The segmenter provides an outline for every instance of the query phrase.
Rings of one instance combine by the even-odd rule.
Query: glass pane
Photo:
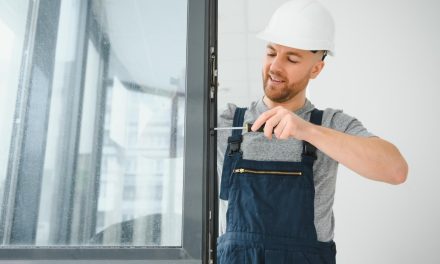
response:
[[[22,59],[23,47],[25,40],[25,35],[28,7],[28,1],[22,0],[10,0],[6,1],[0,1],[0,123],[1,121],[0,130],[0,205],[2,202],[8,166],[8,161],[10,149],[17,95],[19,84],[20,68]]]
[[[93,1],[61,0],[54,70],[48,114],[48,124],[38,212],[35,239],[27,244],[42,246],[64,245],[99,246],[147,246],[178,247],[182,245],[184,123],[185,95],[187,2],[179,0],[153,1],[123,1],[101,0]]]

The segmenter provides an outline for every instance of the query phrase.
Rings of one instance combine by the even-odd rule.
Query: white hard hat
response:
[[[318,2],[314,0],[292,0],[286,2],[277,9],[272,16],[269,23],[264,30],[256,36],[267,41],[289,47],[306,50],[327,50],[330,55],[334,55],[334,21],[329,11]]]

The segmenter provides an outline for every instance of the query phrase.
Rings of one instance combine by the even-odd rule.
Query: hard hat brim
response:
[[[287,39],[284,35],[281,37],[270,33],[265,30],[256,35],[257,38],[273,43],[297,49],[306,50],[328,50],[328,55],[335,56],[334,46],[326,40],[308,41],[310,40],[301,39],[297,37],[291,37]]]

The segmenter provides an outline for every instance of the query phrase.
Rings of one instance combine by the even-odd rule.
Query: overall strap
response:
[[[228,139],[228,155],[231,155],[240,152],[240,148],[242,140],[242,130],[234,129],[236,130],[232,130],[232,134]],[[233,125],[233,127],[243,127],[244,117],[245,113],[247,109],[245,108],[239,108],[237,107],[234,114]]]
[[[303,141],[302,161],[313,163],[317,158],[316,153],[316,147],[306,141]],[[310,117],[310,122],[316,125],[321,125],[322,123],[323,111],[316,109],[316,108],[312,110]]]
[[[224,200],[228,200],[230,185],[231,187],[232,175],[232,171],[235,167],[237,163],[241,158],[242,153],[240,150],[242,139],[242,130],[236,129],[238,130],[233,130],[232,135],[228,139],[228,144],[224,158],[221,180],[220,192],[219,194],[220,198]],[[237,108],[234,115],[233,126],[236,127],[242,127],[244,120],[244,115],[246,111],[246,108]]]

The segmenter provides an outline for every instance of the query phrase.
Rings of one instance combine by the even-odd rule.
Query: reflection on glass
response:
[[[45,147],[44,168],[41,179],[41,189],[35,240],[26,244],[42,246],[56,245],[107,246],[182,246],[183,158],[186,46],[186,2],[178,0],[154,1],[116,1],[104,0],[90,1],[62,0],[58,26],[55,62],[48,114],[47,138]],[[0,119],[12,121],[13,105],[7,107],[8,114],[2,113],[4,104],[0,104]],[[4,161],[7,157],[0,156],[0,178],[4,170]],[[1,87],[11,87],[10,81],[0,79]],[[8,29],[0,18],[0,30]],[[21,61],[17,53],[8,59]],[[24,34],[20,30],[13,28],[12,33]],[[0,141],[2,155],[5,143]],[[16,18],[24,21],[26,16]]]
[[[172,99],[178,96],[175,92],[161,92],[165,94],[150,94],[145,92],[142,87],[127,83],[124,85],[116,76],[107,92],[106,110],[104,132],[104,142],[102,151],[100,188],[98,204],[98,213],[97,238],[99,242],[104,244],[113,243],[120,237],[123,243],[179,246],[181,229],[183,174],[182,143],[177,149],[176,141],[183,142],[183,120],[178,120],[177,114],[172,108],[178,106],[177,111],[183,112],[183,105]]]
[[[0,204],[2,203],[8,164],[14,117],[14,113],[19,83],[20,67],[22,59],[22,55],[25,38],[25,33],[27,17],[28,1],[22,0],[4,0],[0,2],[0,123]]]

